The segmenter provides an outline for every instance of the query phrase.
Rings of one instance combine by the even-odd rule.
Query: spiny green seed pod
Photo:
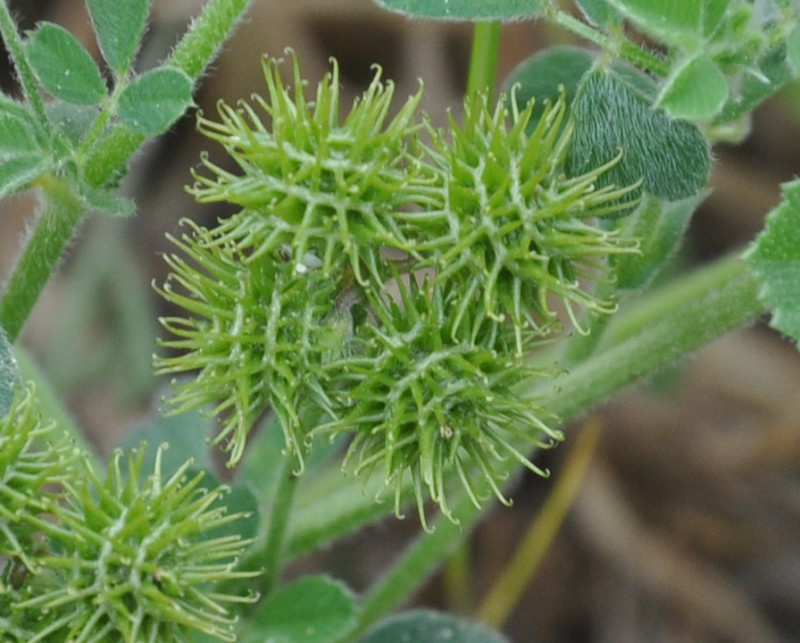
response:
[[[265,58],[263,65],[269,97],[253,97],[269,119],[269,130],[253,107],[243,102],[236,108],[219,103],[220,123],[199,117],[199,130],[220,143],[242,169],[242,176],[229,173],[204,157],[203,166],[213,174],[210,178],[195,172],[196,184],[189,190],[199,202],[227,201],[243,206],[243,212],[220,223],[220,239],[230,240],[254,259],[286,243],[291,248],[294,267],[304,273],[303,258],[311,253],[320,259],[323,273],[328,276],[340,270],[347,259],[358,281],[364,283],[363,268],[377,265],[382,244],[414,252],[414,245],[392,214],[407,203],[409,190],[423,167],[413,155],[415,135],[420,126],[413,121],[423,90],[412,96],[392,119],[387,118],[393,95],[393,84],[381,82],[379,68],[373,81],[341,123],[339,109],[339,76],[336,61],[318,86],[314,102],[307,101],[303,93],[305,84],[296,58],[292,54],[294,91],[285,86],[279,72],[280,61]]]
[[[484,94],[466,99],[464,125],[452,121],[449,135],[429,127],[417,110],[422,90],[410,98],[392,120],[387,117],[393,89],[377,77],[349,113],[340,120],[337,66],[319,82],[315,102],[306,101],[297,59],[293,60],[293,92],[281,81],[277,60],[263,63],[269,96],[253,100],[267,116],[266,125],[252,105],[219,106],[219,124],[200,117],[200,131],[222,145],[242,171],[236,175],[202,159],[210,177],[197,172],[191,192],[199,202],[228,201],[243,208],[211,230],[194,225],[176,244],[182,254],[166,257],[172,273],[159,293],[192,315],[161,320],[172,337],[161,344],[180,353],[155,359],[158,373],[198,373],[194,379],[176,383],[173,412],[210,405],[212,414],[220,414],[232,465],[241,457],[248,432],[262,413],[270,408],[278,415],[289,451],[301,461],[315,434],[354,434],[347,462],[366,475],[381,465],[397,500],[409,472],[420,504],[429,496],[449,515],[444,470],[452,470],[477,504],[488,487],[501,499],[500,482],[505,470],[495,460],[510,457],[537,471],[523,453],[531,446],[548,446],[561,435],[549,429],[535,403],[515,396],[514,387],[522,379],[543,375],[525,366],[523,356],[567,318],[578,331],[577,308],[611,313],[615,303],[593,295],[594,284],[608,278],[605,262],[609,254],[635,251],[636,243],[598,225],[598,220],[616,213],[630,186],[596,188],[597,178],[615,162],[568,179],[562,169],[572,131],[563,98],[548,106],[539,122],[532,123],[533,103],[521,110],[503,96],[492,110]],[[399,289],[400,303],[386,301],[392,288]],[[417,136],[423,127],[431,136],[426,145]],[[419,288],[415,276],[425,273],[430,279]],[[567,311],[559,319],[556,297]]]
[[[308,258],[307,274],[299,274],[282,247],[251,260],[230,241],[220,241],[221,229],[208,230],[186,220],[191,233],[172,240],[189,260],[174,254],[165,258],[172,271],[165,286],[157,289],[164,298],[194,314],[190,317],[167,317],[159,320],[173,338],[159,341],[164,348],[180,351],[177,355],[154,358],[157,374],[196,373],[192,378],[173,382],[175,394],[169,401],[170,413],[212,405],[210,413],[225,417],[217,442],[226,440],[232,466],[241,458],[249,430],[269,407],[279,416],[289,452],[302,464],[307,438],[304,415],[330,411],[330,404],[320,380],[321,365],[336,355],[347,332],[331,309],[338,283],[324,277]]]
[[[318,427],[318,434],[354,433],[345,462],[358,474],[368,475],[381,467],[387,485],[394,488],[396,513],[400,511],[400,497],[406,472],[412,478],[421,519],[425,525],[423,502],[428,496],[449,516],[445,472],[453,469],[475,504],[479,506],[482,500],[473,479],[483,479],[501,501],[506,502],[499,485],[503,476],[495,470],[492,460],[511,457],[538,474],[547,475],[527,459],[522,451],[534,446],[547,447],[563,437],[540,420],[544,413],[533,400],[520,398],[512,388],[527,377],[546,374],[528,366],[509,349],[514,340],[507,325],[469,310],[457,328],[452,308],[459,299],[455,291],[438,286],[422,289],[414,279],[397,278],[398,301],[381,295],[370,302],[379,323],[374,326],[363,326],[355,339],[353,355],[329,365],[330,378],[341,383],[343,411],[340,420]]]
[[[14,397],[8,414],[0,420],[0,554],[17,557],[29,571],[35,566],[28,556],[33,548],[33,532],[24,519],[24,515],[37,515],[50,510],[50,500],[58,495],[58,488],[70,477],[72,465],[78,454],[69,444],[66,437],[54,442],[54,424],[43,422],[32,383],[18,389]]]
[[[465,284],[465,294],[458,305],[458,316],[474,305],[482,306],[487,315],[500,320],[509,316],[517,329],[517,349],[520,354],[524,329],[548,333],[556,315],[548,296],[555,295],[563,301],[570,321],[578,328],[575,305],[602,313],[613,312],[614,302],[597,299],[581,281],[604,279],[602,258],[615,253],[635,251],[635,243],[596,225],[595,219],[610,215],[621,207],[618,198],[631,190],[627,185],[594,189],[598,177],[616,161],[569,179],[563,174],[563,165],[573,127],[565,121],[566,109],[563,97],[547,106],[538,123],[531,123],[533,100],[520,112],[512,95],[510,114],[503,94],[492,111],[486,95],[480,93],[465,100],[463,126],[451,119],[451,135],[434,131],[430,156],[440,172],[441,210],[428,213],[427,225],[433,225],[438,216],[438,233],[431,258],[439,282],[455,278]]]
[[[30,641],[49,641],[55,633],[60,641],[87,643],[91,641],[190,641],[193,632],[201,632],[225,641],[234,641],[234,618],[226,604],[254,601],[254,595],[238,596],[218,592],[213,584],[253,576],[252,572],[234,571],[237,560],[249,543],[238,535],[217,535],[214,531],[238,519],[242,514],[227,514],[219,501],[226,491],[221,486],[208,491],[201,485],[202,473],[189,474],[190,461],[165,480],[161,471],[161,448],[157,454],[153,474],[140,484],[144,449],[129,454],[126,471],[122,471],[122,451],[112,453],[105,483],[100,480],[87,462],[87,475],[68,488],[65,504],[55,507],[56,522],[39,519],[35,524],[51,539],[53,554],[38,558],[40,570],[32,579],[27,597],[17,602],[12,609],[34,619],[48,613],[47,625],[41,627]]]

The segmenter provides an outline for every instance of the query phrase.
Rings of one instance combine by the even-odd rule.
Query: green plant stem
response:
[[[216,56],[225,40],[230,36],[236,25],[253,0],[209,0],[203,10],[177,45],[168,59],[167,64],[182,70],[192,78],[197,79]]]
[[[644,298],[634,310],[624,314],[614,333],[610,333],[617,343],[546,385],[536,382],[526,384],[527,393],[544,401],[548,410],[565,420],[585,411],[643,376],[650,374],[735,328],[753,321],[765,309],[757,297],[758,283],[738,254],[722,259]],[[433,534],[422,536],[411,545],[399,560],[366,596],[359,626],[361,630],[401,604],[437,566],[446,557],[451,554],[468,533],[481,514],[466,497],[456,503],[453,513],[461,522],[460,527],[440,518]],[[518,465],[509,459],[504,465],[510,476]]]
[[[44,176],[39,182],[43,195],[43,208],[35,229],[27,244],[26,248],[9,281],[0,303],[0,323],[5,329],[11,342],[15,341],[46,283],[59,262],[64,249],[84,211],[84,205],[73,194],[68,183],[64,180],[50,176]]]
[[[559,472],[554,486],[542,508],[500,576],[491,588],[478,610],[478,618],[494,628],[500,629],[518,602],[559,530],[581,486],[595,450],[601,430],[600,420],[586,422],[571,450],[563,470]]]
[[[9,10],[6,0],[0,1],[0,33],[16,70],[23,92],[25,99],[30,103],[37,118],[38,123],[42,127],[48,122],[42,97],[38,89],[38,84],[32,69],[29,64],[19,32]]]
[[[272,507],[267,519],[267,535],[263,550],[256,564],[262,564],[264,571],[260,578],[261,593],[266,596],[273,590],[279,579],[286,549],[286,538],[295,492],[298,482],[298,477],[293,471],[294,460],[288,455],[283,458],[282,466],[275,489]]]
[[[751,322],[766,310],[757,297],[759,284],[738,253],[723,258],[643,297],[631,308],[620,313],[619,318],[607,330],[602,344],[592,358],[575,366],[566,374],[548,383],[529,383],[526,393],[546,400],[547,408],[560,418],[573,417],[641,378],[651,374],[733,329]]]
[[[548,17],[560,26],[585,39],[597,45],[605,51],[617,55],[639,67],[647,70],[659,76],[666,76],[669,71],[669,66],[664,60],[629,41],[624,39],[615,39],[577,19],[563,10],[557,9],[548,13]]]
[[[479,92],[484,91],[491,95],[495,92],[500,35],[500,21],[480,22],[475,24],[467,87],[467,95],[472,96]]]

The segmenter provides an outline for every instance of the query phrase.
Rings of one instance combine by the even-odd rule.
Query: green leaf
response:
[[[38,150],[33,129],[26,121],[14,115],[0,113],[0,156],[11,157],[19,155],[26,155]]]
[[[717,113],[724,105],[729,93],[728,83],[725,75],[710,56],[702,55],[688,60],[671,74],[662,91],[657,104],[675,118],[700,119],[709,118]]]
[[[316,575],[304,577],[278,590],[261,605],[251,620],[253,631],[241,639],[245,641],[255,643],[328,643],[342,639],[355,624],[356,610],[352,593],[343,584],[328,577]]]
[[[18,364],[15,359],[12,346],[4,329],[0,326],[0,418],[5,417],[10,410],[15,393],[21,381]]]
[[[48,160],[37,154],[18,156],[0,163],[0,199],[21,191],[27,189],[32,181],[45,172],[49,164]]]
[[[546,100],[555,101],[559,98],[559,86],[564,87],[567,104],[571,103],[581,79],[590,69],[595,59],[595,54],[585,49],[569,46],[556,46],[541,51],[522,62],[512,71],[506,82],[507,90],[518,84],[514,97],[520,109],[523,109],[531,98],[537,100],[531,122],[536,123],[544,111]]]
[[[491,630],[483,624],[432,610],[415,610],[387,618],[373,627],[358,643],[394,643],[447,641],[453,643],[508,643],[506,638],[499,633]]]
[[[760,300],[772,309],[771,325],[793,339],[796,343],[800,342],[800,179],[782,185],[784,201],[768,215],[765,228],[745,255],[749,264],[761,281]]]
[[[611,169],[600,176],[598,188],[606,185],[629,186],[640,180],[645,191],[657,197],[668,200],[676,200],[695,195],[706,183],[711,162],[707,143],[698,129],[690,123],[671,119],[666,113],[653,107],[613,72],[598,70],[588,76],[580,88],[573,104],[575,126],[566,165],[569,176],[578,176],[611,161],[622,152],[622,157]]]
[[[150,136],[155,136],[164,132],[192,105],[192,81],[183,71],[168,67],[162,67],[150,71],[137,78],[122,92],[119,102],[119,116],[123,123],[133,131]]]
[[[45,22],[30,36],[28,44],[28,56],[37,76],[45,89],[54,96],[70,103],[87,105],[100,103],[106,95],[106,86],[99,70],[89,53],[71,33],[57,25]]]
[[[477,21],[482,20],[503,20],[535,17],[540,14],[545,4],[543,0],[374,0],[380,5],[390,10],[408,15],[445,19],[457,19]]]
[[[693,212],[707,195],[705,191],[700,194],[678,201],[668,202],[647,196],[640,205],[631,215],[619,220],[622,235],[640,239],[639,252],[635,254],[629,253],[611,256],[610,260],[614,270],[617,288],[630,290],[644,287],[653,279],[678,248]]]
[[[696,40],[693,36],[701,31],[703,7],[705,1],[691,0],[608,0],[611,5],[628,18],[639,25],[645,31],[660,38],[669,43],[684,43]]]
[[[149,11],[150,0],[86,0],[89,11],[104,58],[117,73],[122,74],[127,70],[134,57],[143,35]]]

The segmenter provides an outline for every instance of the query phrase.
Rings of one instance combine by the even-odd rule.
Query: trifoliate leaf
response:
[[[57,25],[45,22],[29,37],[28,52],[31,64],[44,88],[54,96],[72,104],[98,104],[106,95],[106,87],[102,76],[91,56],[75,37],[67,30]]]
[[[359,643],[405,643],[411,641],[451,641],[455,643],[509,643],[505,637],[478,622],[431,610],[415,610],[390,617],[380,622],[370,630],[364,638],[360,639]]]
[[[771,325],[800,343],[800,179],[783,185],[784,201],[767,216],[766,226],[746,255],[749,264],[761,280],[761,289],[759,295],[762,301],[772,309]]]
[[[706,183],[711,162],[707,143],[698,129],[688,122],[671,119],[666,113],[653,107],[614,72],[599,70],[588,76],[580,88],[573,104],[575,128],[567,160],[568,175],[576,176],[607,163],[621,154],[619,162],[598,178],[597,187],[604,187],[608,185],[627,186],[641,180],[643,189],[653,195],[668,200],[676,200],[694,195]]]
[[[378,4],[390,10],[409,15],[433,18],[470,20],[474,21],[483,20],[495,20],[529,18],[536,16],[541,12],[544,4],[543,0],[375,0]]]
[[[7,335],[1,326],[0,328],[0,418],[4,417],[8,412],[10,408],[17,388],[20,382],[19,368],[13,354],[13,350]]]
[[[168,67],[162,67],[150,71],[139,77],[123,90],[119,102],[119,116],[123,123],[133,131],[150,136],[156,136],[167,130],[192,104],[192,81],[183,71]]]
[[[355,623],[356,610],[352,593],[341,583],[324,576],[307,576],[280,589],[268,598],[259,608],[252,619],[257,632],[245,639],[254,643],[327,643],[341,639]]]
[[[126,0],[122,2],[118,0],[86,0],[86,2],[102,53],[112,69],[121,74],[127,69],[132,61],[143,34],[149,11],[150,0]]]
[[[702,55],[691,59],[677,68],[667,81],[658,100],[658,105],[675,118],[697,119],[710,118],[722,108],[728,96],[729,91],[726,76],[710,56]]]

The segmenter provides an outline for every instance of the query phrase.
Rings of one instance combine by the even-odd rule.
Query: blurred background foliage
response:
[[[568,518],[504,629],[513,641],[578,642],[800,641],[800,357],[790,344],[760,325],[734,332],[654,380],[646,382],[594,411],[602,432],[591,466]],[[144,423],[157,412],[160,383],[150,374],[158,316],[168,312],[149,284],[163,281],[167,269],[159,254],[168,248],[163,232],[174,232],[181,216],[209,224],[226,213],[225,206],[196,205],[183,189],[207,142],[195,134],[193,113],[139,153],[125,182],[125,192],[138,203],[138,215],[128,219],[90,218],[39,303],[21,338],[102,453],[125,440],[125,429]],[[425,79],[424,109],[444,123],[446,108],[462,104],[472,29],[468,24],[411,21],[382,11],[369,0],[257,0],[198,91],[196,102],[212,118],[219,98],[231,103],[263,90],[260,54],[280,55],[288,45],[297,51],[310,85],[318,82],[334,55],[340,64],[345,105],[369,83],[375,62],[397,83],[398,104]],[[741,146],[716,146],[711,195],[696,214],[680,259],[686,266],[700,263],[749,241],[761,227],[764,215],[779,202],[779,184],[796,177],[800,162],[800,89],[793,85],[755,111],[750,134]],[[449,573],[433,578],[415,600],[417,604],[472,613],[547,497],[553,483],[528,474],[514,490],[515,508],[490,511]],[[295,572],[324,569],[359,590],[367,586],[388,559],[418,529],[415,520],[387,520],[295,565]],[[141,64],[162,59],[201,4],[200,0],[156,0]],[[504,78],[518,62],[543,47],[570,42],[570,37],[541,23],[521,22],[503,26],[499,76]],[[18,0],[11,5],[27,29],[41,18],[61,23],[96,51],[82,0]],[[8,277],[36,195],[26,194],[0,205],[0,281]],[[545,457],[556,480],[584,419],[568,429],[567,443]],[[4,91],[15,92],[7,61],[0,59],[0,78]],[[210,149],[214,162],[229,163],[218,150]]]

